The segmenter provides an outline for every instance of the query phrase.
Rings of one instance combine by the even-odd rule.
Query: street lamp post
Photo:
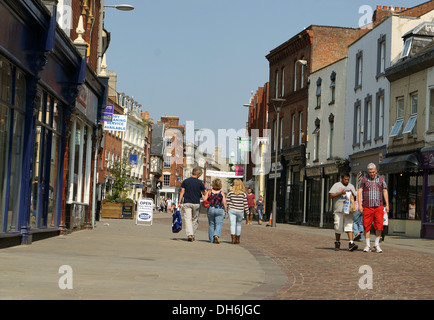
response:
[[[114,8],[121,11],[130,11],[134,10],[134,6],[126,4],[120,4],[118,5],[104,5],[105,8]]]
[[[276,139],[275,144],[276,148],[275,157],[274,180],[274,192],[273,196],[272,213],[273,214],[272,219],[272,224],[271,226],[275,228],[276,227],[277,207],[277,203],[276,199],[277,193],[277,170],[278,160],[279,144],[280,116],[281,108],[283,104],[286,100],[284,99],[277,98],[270,100],[273,102],[273,106],[277,114],[277,118]],[[280,103],[280,105],[276,107],[276,103]]]
[[[101,15],[99,16],[100,20],[98,34],[98,52],[97,56],[98,62],[97,68],[97,72],[99,75],[101,70],[102,50],[102,42],[103,24],[104,18],[105,8],[114,8],[118,10],[125,11],[130,11],[135,10],[133,6],[127,4],[111,5],[105,5],[104,0],[102,0],[101,3],[102,8],[99,13]],[[96,201],[97,167],[98,152],[96,151],[94,157],[94,172],[92,192],[92,206],[91,211],[92,209],[91,217],[92,229],[96,228],[95,227]],[[100,148],[101,141],[97,138],[95,151],[97,150]]]
[[[246,138],[249,139],[249,138],[251,139],[249,129],[250,129],[249,125],[250,119],[250,108],[254,108],[252,104],[244,104],[243,107],[249,108],[248,115],[248,120],[246,123]],[[245,149],[244,156],[244,180],[246,184],[247,182],[247,164],[249,160],[249,151],[246,151]],[[247,143],[250,143],[250,147],[252,144],[252,140],[250,140],[251,141]],[[251,150],[250,151],[251,153]]]

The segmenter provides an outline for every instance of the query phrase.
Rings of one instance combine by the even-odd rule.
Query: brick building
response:
[[[183,180],[184,156],[184,142],[185,126],[179,124],[179,117],[175,116],[162,116],[158,124],[164,124],[163,147],[163,162],[162,183],[163,187],[160,191],[160,196],[171,199],[172,201],[177,199],[177,195],[181,186]]]
[[[250,155],[250,159],[247,165],[246,171],[246,181],[254,181],[254,193],[259,196],[260,195],[265,196],[265,176],[260,172],[261,166],[265,160],[264,158],[265,154],[269,154],[269,145],[264,141],[270,137],[267,133],[268,126],[267,117],[268,119],[269,85],[268,81],[264,86],[257,89],[256,93],[252,93],[249,110],[247,128],[249,137],[252,137],[252,151]],[[265,174],[268,172],[263,167]]]
[[[152,121],[149,117],[149,112],[141,112],[141,117],[146,125],[145,130],[144,152],[143,180],[144,184],[143,189],[143,195],[146,199],[148,191],[152,191],[151,170],[150,166],[151,158],[151,154],[152,132]]]
[[[347,46],[356,39],[365,31],[359,29],[312,25],[271,51],[266,57],[269,62],[270,72],[270,79],[269,98],[270,102],[268,122],[268,128],[272,129],[271,158],[274,166],[276,148],[278,152],[278,162],[277,205],[276,222],[298,222],[302,220],[304,199],[304,171],[306,156],[305,147],[309,134],[306,130],[308,109],[315,106],[308,106],[308,80],[310,73],[346,56],[347,52]],[[273,179],[268,179],[266,197],[267,212],[271,211],[274,194]],[[275,108],[281,106],[279,132],[277,132],[277,113]],[[285,99],[283,103],[274,101],[274,99]]]

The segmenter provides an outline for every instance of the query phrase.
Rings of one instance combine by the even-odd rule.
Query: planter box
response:
[[[134,203],[114,203],[106,202],[102,204],[101,211],[101,217],[103,218],[114,219],[134,219]]]

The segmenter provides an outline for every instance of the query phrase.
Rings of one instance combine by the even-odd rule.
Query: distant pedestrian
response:
[[[262,223],[262,219],[264,212],[265,205],[264,204],[263,195],[259,196],[256,206],[256,210],[258,214],[258,224],[261,225]]]
[[[163,212],[164,212],[165,204],[165,203],[164,199],[161,199],[160,204],[160,211]]]
[[[244,213],[248,214],[248,206],[246,193],[244,191],[245,187],[240,179],[235,179],[232,190],[228,193],[227,198],[227,206],[230,219],[231,227],[230,226],[232,242],[234,244],[240,244],[241,226],[242,220]]]
[[[192,173],[192,177],[188,178],[183,181],[181,185],[181,189],[179,193],[179,198],[178,203],[179,207],[181,207],[185,222],[185,228],[187,236],[188,241],[191,242],[195,240],[195,235],[197,230],[198,224],[198,218],[200,202],[202,196],[206,195],[206,189],[202,181],[198,179],[202,173],[202,170],[199,168],[195,168]],[[182,205],[183,199],[184,201]]]
[[[384,209],[383,224],[383,230],[381,234],[381,242],[384,242],[385,238],[385,237],[388,233],[388,226],[389,222],[388,213],[387,214],[386,209]]]
[[[247,214],[246,215],[246,224],[252,224],[253,215],[256,205],[255,195],[256,194],[252,193],[252,189],[249,187],[247,191],[247,195],[248,209],[249,209]]]
[[[359,210],[363,215],[363,220],[365,235],[366,246],[364,252],[371,252],[370,237],[370,231],[373,221],[376,236],[374,246],[374,250],[379,253],[383,252],[379,245],[381,235],[383,228],[384,208],[388,214],[389,212],[389,202],[387,185],[383,177],[378,175],[376,165],[372,163],[367,166],[368,171],[368,175],[362,178],[358,191],[358,198]]]
[[[167,204],[167,210],[172,213],[172,203],[171,199],[168,198],[166,202]]]
[[[351,201],[351,197],[355,198],[356,194],[355,187],[349,182],[350,178],[349,174],[342,174],[340,182],[335,183],[329,191],[330,197],[334,202],[334,218],[335,240],[335,250],[340,250],[340,240],[342,232],[346,232],[348,236],[349,240],[349,251],[353,251],[358,249],[358,246],[354,243],[353,238],[354,237],[353,230],[353,214],[354,213],[350,212],[349,204],[347,210],[345,210],[345,201]],[[349,197],[347,197],[347,193],[349,193]]]
[[[220,244],[220,237],[224,219],[227,212],[226,197],[222,190],[222,183],[220,179],[216,179],[212,181],[212,188],[208,192],[208,198],[210,201],[210,206],[207,210],[207,213],[209,225],[209,238],[210,242]]]
[[[363,238],[364,229],[363,226],[363,215],[358,209],[358,201],[355,202],[356,208],[356,209],[353,213],[353,225],[354,241],[361,241]]]

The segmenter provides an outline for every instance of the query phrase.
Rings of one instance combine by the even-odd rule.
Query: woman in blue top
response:
[[[212,189],[208,191],[208,198],[210,201],[210,206],[207,210],[207,214],[209,223],[209,241],[218,244],[220,243],[220,236],[222,228],[224,218],[227,211],[226,204],[226,199],[225,194],[221,191],[222,183],[220,179],[215,179],[212,183]]]

